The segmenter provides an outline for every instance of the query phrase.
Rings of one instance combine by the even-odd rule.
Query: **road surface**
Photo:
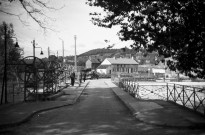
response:
[[[76,135],[138,135],[173,135],[180,134],[178,135],[187,134],[191,134],[195,135],[200,134],[202,135],[202,131],[197,130],[185,129],[179,129],[163,127],[145,124],[146,123],[141,122],[132,116],[127,108],[118,98],[109,87],[108,87],[103,79],[97,80],[90,80],[88,87],[84,91],[77,103],[73,105],[44,112],[39,114],[34,117],[28,122],[24,124],[6,131],[5,134],[26,135],[44,135],[42,134],[51,135],[57,135],[55,134],[64,135],[69,135],[67,134]]]

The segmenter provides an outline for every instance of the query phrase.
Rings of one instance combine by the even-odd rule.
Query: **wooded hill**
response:
[[[85,66],[85,63],[89,58],[90,57],[97,59],[101,62],[106,58],[111,58],[115,56],[117,58],[122,57],[126,57],[130,58],[130,57],[134,56],[135,59],[140,57],[140,61],[139,64],[145,64],[147,60],[150,61],[151,64],[155,64],[156,63],[156,59],[155,58],[157,55],[157,53],[146,53],[140,52],[137,53],[134,49],[130,49],[125,47],[126,48],[116,49],[107,49],[103,48],[99,49],[94,49],[81,54],[77,56],[77,62],[78,66]],[[67,63],[74,64],[74,56],[66,56],[66,59]],[[161,61],[163,57],[157,57],[159,58],[158,61]]]
[[[137,52],[132,49],[126,48],[127,47],[123,48],[117,49],[112,49],[100,48],[91,50],[81,54],[77,56],[78,65],[80,66],[84,66],[86,61],[90,58],[89,57],[95,58],[99,60],[99,61],[103,61],[106,58],[110,58],[116,56],[126,56],[127,54],[132,55],[137,54],[135,53]],[[74,56],[66,56],[66,60],[68,63],[72,63],[74,62],[73,59],[74,61]]]
[[[94,49],[86,52],[79,55],[78,56],[78,57],[87,56],[105,56],[103,55],[107,56],[108,53],[110,56],[114,56],[116,54],[125,54],[123,53],[130,54],[136,54],[136,51],[132,49],[126,48],[116,49],[112,49],[101,48],[97,49]]]

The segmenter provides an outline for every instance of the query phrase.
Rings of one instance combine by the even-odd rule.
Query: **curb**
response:
[[[27,122],[35,115],[39,113],[55,109],[63,107],[72,105],[78,100],[82,93],[85,89],[89,83],[88,81],[85,86],[84,85],[83,89],[79,95],[80,96],[77,96],[74,100],[74,102],[61,105],[53,107],[47,108],[46,108],[32,112],[31,114],[27,116],[23,119],[17,122],[11,123],[0,125],[0,129],[15,127]],[[78,87],[75,88],[78,89],[79,85]]]
[[[74,100],[72,104],[74,104],[76,101],[77,103],[77,101],[84,91],[89,83],[91,82],[89,81],[88,81],[81,92]],[[76,88],[77,89],[79,86]]]
[[[151,121],[149,122],[137,117],[138,114],[137,113],[134,108],[130,105],[130,103],[124,100],[123,99],[115,90],[115,89],[119,89],[123,91],[125,91],[116,86],[117,85],[112,82],[116,87],[113,88],[111,87],[105,82],[115,94],[120,101],[124,104],[135,118],[141,122],[145,123],[146,124],[158,126],[163,127],[175,128],[182,129],[204,129],[204,124],[197,123],[190,126],[178,126],[170,125],[165,123],[159,124],[161,123],[156,123]],[[133,98],[131,95],[130,98]]]

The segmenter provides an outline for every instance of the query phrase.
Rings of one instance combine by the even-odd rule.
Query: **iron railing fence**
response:
[[[25,85],[27,85],[23,82],[19,83],[15,82],[8,82],[7,85],[7,102],[10,103],[16,103],[26,101],[30,100],[29,101],[35,100],[33,99],[37,97],[36,96],[38,96],[42,95],[41,92],[42,94],[45,90],[43,89],[48,89],[42,82],[38,84],[37,88],[37,92],[36,93],[33,89],[27,88],[25,90]],[[2,92],[2,83],[0,83],[0,104],[5,104],[5,92]],[[60,87],[58,83],[53,83],[51,87],[55,90],[52,91],[56,91],[53,93],[55,93],[59,90],[59,86]],[[41,97],[38,97],[38,99],[39,98]]]
[[[23,83],[9,82],[8,81],[7,94],[7,99],[8,103],[16,103],[24,101],[24,85]],[[2,84],[0,84],[0,99],[2,100],[2,104],[5,103],[4,96],[4,92],[2,97]]]
[[[147,99],[151,100],[155,99],[169,101],[173,102],[177,104],[193,110],[202,114],[205,116],[205,89],[203,88],[194,87],[190,86],[183,85],[171,83],[163,83],[143,82],[145,83],[140,82],[140,83],[135,81],[133,78],[124,78],[123,80],[122,78],[118,84],[119,86],[120,87],[134,97],[140,99]]]

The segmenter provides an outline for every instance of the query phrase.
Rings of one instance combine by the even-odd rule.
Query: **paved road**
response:
[[[146,124],[139,121],[132,116],[128,110],[116,96],[110,88],[104,82],[104,80],[91,80],[89,86],[86,88],[79,101],[74,105],[41,113],[33,118],[32,120],[25,124],[15,128],[11,129],[4,134],[8,134],[23,135],[27,134],[31,135],[56,134],[62,134],[69,135],[67,134],[78,135],[132,135],[137,135],[135,134],[144,135],[148,134],[153,135],[159,134],[160,135],[191,134],[200,134],[200,131],[196,130],[167,128],[156,126]]]

